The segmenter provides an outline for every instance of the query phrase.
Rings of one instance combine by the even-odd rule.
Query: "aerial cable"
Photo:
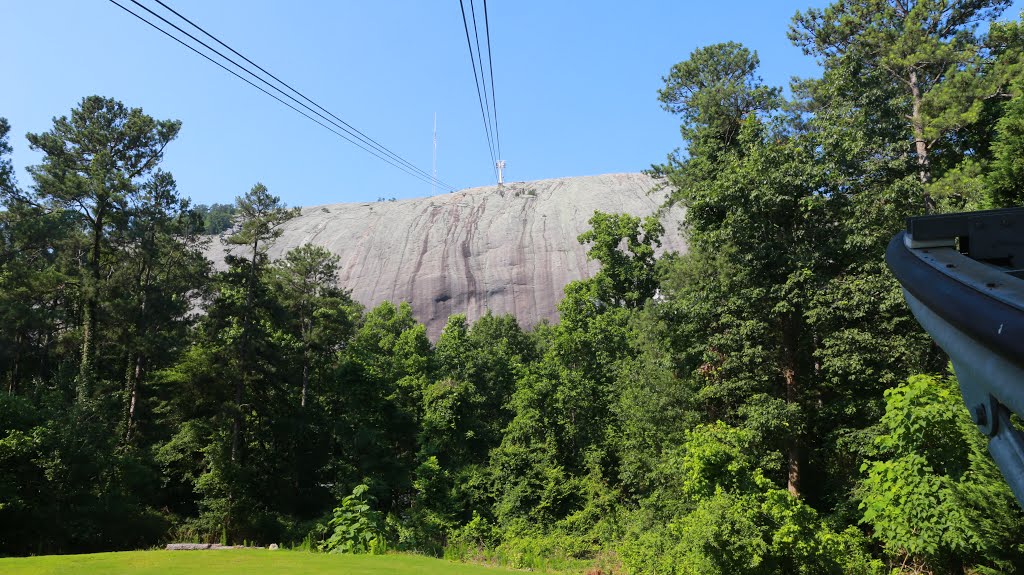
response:
[[[470,15],[474,25],[473,35],[476,40],[476,47],[475,58],[472,46],[470,46],[471,65],[474,65],[474,77],[476,80],[476,72],[479,68],[480,75],[477,83],[478,101],[480,97],[482,88],[482,94],[483,100],[480,105],[484,111],[485,134],[487,135],[492,164],[495,164],[496,158],[494,146],[493,133],[491,129],[490,114],[490,107],[487,95],[487,86],[481,59],[478,29],[473,0],[469,0],[471,11]],[[497,177],[497,170],[495,169],[495,174]]]
[[[287,93],[229,57],[220,52],[142,4],[135,0],[130,1],[148,12],[176,30],[232,64],[250,76],[292,101],[353,137],[359,139],[352,131],[334,121]],[[342,136],[347,141],[383,160],[385,159],[380,154],[349,138]],[[433,181],[432,177],[422,170],[405,162],[411,169],[419,174],[420,179],[425,178],[429,184]],[[391,166],[400,167],[391,161],[387,161]],[[403,169],[405,173],[410,173],[408,169]],[[443,184],[450,189],[455,189],[450,186]],[[403,161],[399,156],[396,160]],[[333,129],[331,131],[337,134]]]
[[[493,110],[494,128],[494,132],[498,158],[500,160],[502,157],[500,142],[500,137],[498,127],[498,119],[496,107],[496,101],[493,70],[493,64],[490,37],[489,28],[489,22],[487,6],[487,0],[483,0],[485,20],[486,42],[488,50],[488,67],[490,72],[491,102]]]
[[[362,147],[356,142],[302,111],[288,103],[225,66],[156,25],[114,0],[108,0],[112,3],[162,33],[243,81],[307,118],[342,138],[357,146]],[[363,149],[395,167],[404,171],[411,176],[416,177],[427,183],[432,183],[422,178],[417,174],[407,171],[403,167],[390,162],[387,158],[377,155],[371,150]]]
[[[389,158],[336,130],[292,105],[217,61],[140,15],[114,0],[109,0],[110,2],[199,55],[298,113],[345,140],[371,154],[392,166],[426,183],[434,183],[429,175],[417,173],[408,169]],[[344,131],[348,131],[309,107],[221,53],[135,0],[130,1],[137,6],[145,10],[162,21],[237,67],[254,78],[290,99]],[[443,186],[451,189],[455,189],[446,184]],[[349,135],[356,136],[349,131]]]
[[[478,96],[478,100],[487,138],[487,141],[493,168],[497,180],[497,168],[493,165],[495,161],[494,151],[490,135],[489,125],[483,104],[483,98],[481,94],[479,80],[477,74],[476,60],[474,59],[472,44],[468,29],[468,25],[464,8],[464,1],[460,0],[460,5],[469,52],[471,60],[471,66],[473,69],[474,78]]]
[[[356,142],[288,103],[225,66],[175,36],[114,0],[109,0],[110,2],[162,33],[243,81],[286,106],[342,138],[357,146],[362,147]],[[395,167],[404,171],[411,176],[416,177],[427,183],[432,183],[422,178],[417,174],[405,170],[402,166],[394,164],[386,158],[376,154],[371,150],[363,149]]]
[[[374,140],[353,126],[343,120],[301,92],[251,60],[200,26],[165,3],[161,0],[155,0],[155,2],[242,59],[277,82],[284,86],[315,107],[346,127],[346,131],[368,144],[374,147],[410,168],[433,180],[435,177],[428,174],[378,142]],[[442,181],[436,180],[440,185],[450,189],[455,189]]]
[[[473,0],[469,0],[471,11],[471,16],[474,23],[474,28],[473,33],[476,46],[476,61],[480,71],[480,80],[483,90],[484,106],[487,111],[487,119],[489,132],[493,141],[496,143],[495,133],[491,119],[491,107],[488,95],[488,87],[482,58],[482,54],[478,30],[478,21],[475,12],[475,5]],[[496,156],[497,160],[501,156]]]

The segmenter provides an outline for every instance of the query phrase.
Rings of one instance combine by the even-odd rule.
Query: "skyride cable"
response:
[[[387,157],[334,129],[299,109],[234,71],[150,21],[115,0],[108,0],[113,4],[150,26],[250,85],[284,105],[352,144],[360,148],[388,164],[426,183],[431,184],[435,182],[429,175],[425,176],[410,170]],[[180,32],[234,65],[246,73],[327,121],[344,131],[348,131],[283,91],[208,45],[135,0],[130,1]],[[454,188],[446,184],[440,184],[451,192]]]
[[[476,47],[476,62],[480,72],[480,82],[483,88],[484,107],[487,111],[488,117],[488,124],[492,138],[497,150],[497,141],[496,134],[491,117],[491,106],[488,95],[488,86],[483,63],[478,28],[478,21],[475,12],[475,5],[473,0],[469,0],[471,11],[471,17],[474,24],[473,34]],[[494,159],[500,159],[500,154],[497,154]]]
[[[498,117],[496,107],[496,101],[494,81],[493,66],[489,27],[489,20],[487,6],[487,0],[483,0],[485,21],[486,43],[488,50],[488,67],[490,74],[491,98],[491,102],[493,110],[494,128],[495,139],[497,150],[498,159],[502,158],[500,142],[500,134],[498,128]]]
[[[412,169],[442,186],[450,189],[454,188],[417,167],[383,145],[368,136],[353,126],[337,116],[295,88],[251,60],[185,16],[166,4],[161,0],[155,0],[155,2],[173,14],[245,61],[317,108],[342,124],[347,128],[345,131],[349,133]]]
[[[464,8],[464,1],[460,0],[460,7],[462,14],[467,42],[467,46],[469,50],[475,83],[478,95],[478,100],[487,138],[488,146],[496,180],[497,180],[497,169],[495,165],[496,161],[492,142],[488,117],[484,109],[483,100],[480,88],[480,82],[477,73],[477,68],[469,32],[468,25]]]

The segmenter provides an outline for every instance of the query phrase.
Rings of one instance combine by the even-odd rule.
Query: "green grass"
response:
[[[382,556],[321,554],[293,551],[239,550],[167,551],[160,550],[0,559],[0,572],[4,575],[94,574],[171,575],[210,575],[233,574],[258,575],[408,575],[501,575],[521,572],[458,563],[414,555],[388,555]]]

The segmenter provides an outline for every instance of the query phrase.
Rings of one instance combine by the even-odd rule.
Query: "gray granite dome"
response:
[[[557,321],[557,305],[568,282],[593,275],[599,267],[586,259],[586,249],[575,238],[588,229],[587,222],[595,210],[644,216],[654,213],[663,203],[666,191],[655,191],[658,182],[642,174],[614,174],[513,183],[469,189],[432,197],[386,202],[335,204],[303,208],[301,215],[287,222],[268,254],[274,259],[305,242],[323,246],[340,257],[339,282],[369,309],[385,300],[411,302],[416,319],[425,324],[430,338],[436,339],[450,314],[465,313],[471,322],[489,309],[496,314],[513,313],[527,329],[544,318]],[[684,251],[685,245],[677,230],[683,211],[675,207],[662,216],[666,231],[662,250]],[[222,245],[214,240],[209,257],[222,266]]]

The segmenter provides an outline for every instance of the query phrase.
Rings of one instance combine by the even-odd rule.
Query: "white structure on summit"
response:
[[[503,185],[503,171],[506,165],[505,160],[498,160],[495,165],[498,170],[498,186]]]

